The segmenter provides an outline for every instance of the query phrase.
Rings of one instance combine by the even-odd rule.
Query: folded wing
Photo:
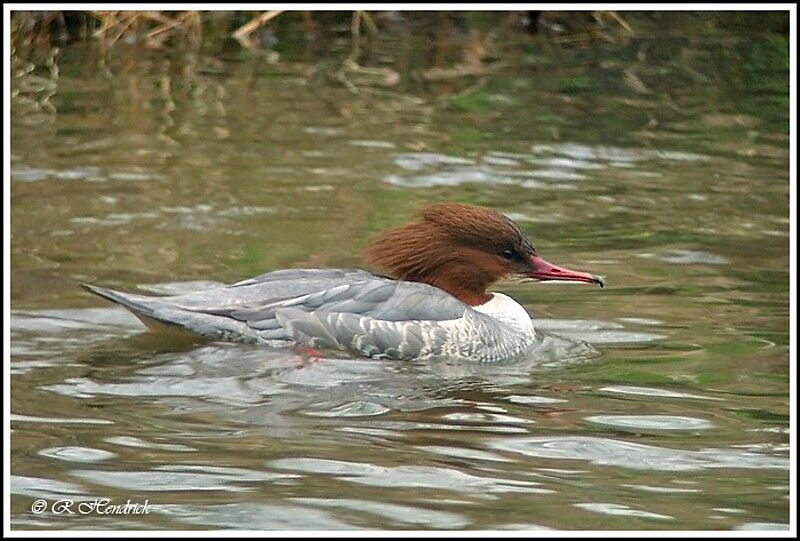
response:
[[[153,297],[123,293],[87,285],[90,290],[125,306],[152,327],[153,322],[178,327],[209,338],[255,342],[288,341],[315,347],[337,348],[372,357],[407,359],[442,353],[453,342],[452,331],[455,322],[466,317],[471,320],[470,329],[483,327],[485,316],[440,289],[421,283],[398,281],[357,269],[305,269],[276,271],[227,286],[175,296]]]

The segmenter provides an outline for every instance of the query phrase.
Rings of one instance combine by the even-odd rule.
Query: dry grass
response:
[[[287,12],[279,9],[261,12],[249,12],[250,20],[241,25],[242,12],[174,11],[91,11],[75,12],[53,11],[12,11],[12,34],[19,38],[34,39],[66,40],[69,36],[68,27],[78,26],[77,35],[83,39],[95,39],[105,46],[111,47],[119,43],[140,44],[153,49],[160,49],[169,43],[184,42],[193,45],[199,44],[210,17],[228,19],[229,35],[246,49],[258,49],[260,44],[253,34],[279,17],[302,16],[308,29],[314,27],[314,12]],[[567,41],[589,37],[604,40],[614,40],[622,34],[632,34],[635,30],[621,13],[613,11],[597,11],[589,13],[552,12],[553,17],[576,20],[589,18],[595,23],[593,28],[584,26],[568,36],[563,36]],[[360,10],[351,12],[350,30],[352,42],[352,50],[349,59],[354,62],[360,54],[362,45],[362,29],[366,29],[368,38],[378,34],[379,27],[372,13]],[[430,16],[436,16],[437,12],[431,12]]]
[[[199,11],[174,12],[147,11],[135,12],[112,11],[94,11],[90,14],[99,21],[99,27],[91,35],[100,40],[105,46],[112,46],[125,36],[131,41],[138,41],[150,48],[161,48],[171,38],[179,37],[198,43],[202,35],[202,19]]]

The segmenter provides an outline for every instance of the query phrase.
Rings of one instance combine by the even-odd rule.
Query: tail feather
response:
[[[85,289],[99,296],[123,306],[131,312],[147,327],[151,330],[162,333],[172,333],[182,330],[185,332],[189,330],[179,323],[162,317],[155,316],[154,298],[146,296],[120,292],[110,289],[83,283],[79,284]]]
[[[121,305],[129,310],[151,330],[161,333],[185,335],[187,332],[208,338],[250,342],[257,340],[257,334],[244,323],[233,319],[216,315],[193,311],[172,303],[164,298],[126,293],[82,283],[83,288],[99,296]]]
[[[120,292],[110,289],[83,283],[82,282],[81,286],[88,291],[114,302],[122,305],[135,313],[141,313],[144,315],[152,315],[153,309],[148,301],[152,301],[152,299],[146,296]]]

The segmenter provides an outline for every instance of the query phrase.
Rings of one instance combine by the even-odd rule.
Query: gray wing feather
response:
[[[338,341],[314,313],[294,308],[286,308],[277,312],[276,317],[280,323],[282,328],[286,330],[293,339],[298,343],[312,347],[329,348],[334,348],[339,347]]]
[[[288,269],[273,271],[251,278],[240,281],[233,284],[228,287],[244,287],[259,284],[274,284],[277,282],[293,282],[304,281],[309,283],[316,281],[350,282],[376,276],[374,274],[364,270],[352,268],[354,269]]]
[[[216,288],[168,297],[171,302],[186,309],[226,315],[231,310],[267,304],[273,302],[295,298],[333,288],[340,285],[346,285],[362,280],[379,277],[366,271],[358,269],[289,269],[275,271],[229,285]]]
[[[221,315],[241,321],[256,330],[274,329],[282,325],[276,318],[276,311],[296,308],[305,312],[323,311],[327,313],[363,315],[376,320],[403,322],[411,320],[428,321],[440,321],[460,318],[469,307],[440,289],[424,284],[398,281],[371,275],[370,279],[355,283],[337,285],[328,289],[288,299],[272,300],[263,303],[224,308],[194,308],[194,310]],[[182,307],[192,310],[187,305]]]
[[[92,290],[141,313],[146,304],[150,316],[182,327],[210,338],[247,341],[290,340],[313,347],[332,347],[356,352],[362,355],[408,359],[441,352],[448,340],[448,332],[440,323],[468,316],[480,318],[484,316],[442,290],[422,283],[398,281],[357,269],[303,269],[276,271],[220,288],[169,297],[151,297],[135,296],[137,304],[132,303],[133,296],[118,298],[121,294],[96,288]]]
[[[269,338],[282,337],[310,347],[340,349],[371,357],[384,357],[396,359],[410,359],[439,354],[450,337],[439,322],[461,318],[467,311],[472,312],[468,306],[443,291],[425,284],[401,282],[374,276],[359,283],[336,286],[331,289],[259,307],[232,311],[231,316],[244,322],[266,339],[265,330],[270,329]]]

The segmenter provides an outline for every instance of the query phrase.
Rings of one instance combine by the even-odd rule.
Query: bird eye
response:
[[[505,249],[507,250],[502,251],[500,255],[504,258],[509,260],[514,258],[514,251],[510,249]]]

